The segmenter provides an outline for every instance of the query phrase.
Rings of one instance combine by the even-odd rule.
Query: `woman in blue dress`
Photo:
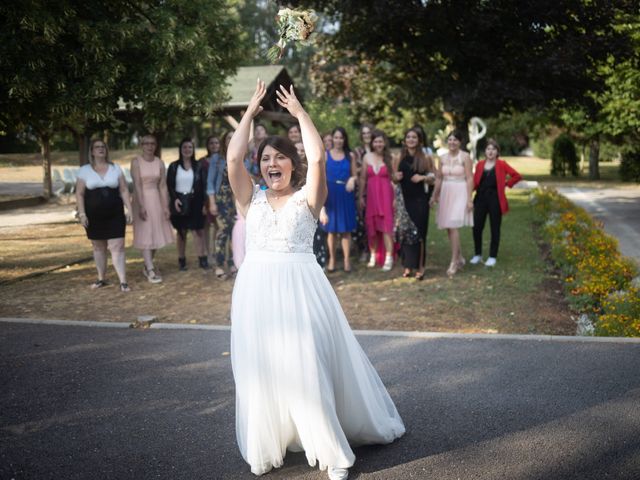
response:
[[[350,251],[351,247],[351,233],[356,227],[356,208],[354,191],[356,178],[356,164],[355,157],[349,147],[347,132],[341,127],[337,127],[332,131],[333,148],[327,151],[327,163],[326,170],[327,174],[328,194],[325,206],[328,221],[323,227],[328,233],[329,261],[327,267],[328,272],[335,272],[337,241],[339,236],[344,258],[344,272],[351,273]]]

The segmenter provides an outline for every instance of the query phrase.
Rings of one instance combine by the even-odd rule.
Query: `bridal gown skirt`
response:
[[[248,252],[237,276],[232,299],[231,357],[236,388],[236,431],[239,448],[254,474],[259,475],[282,465],[286,450],[304,451],[310,466],[349,468],[356,459],[350,447],[366,444],[390,443],[405,432],[404,425],[384,385],[351,331],[334,291],[312,253],[280,253]]]

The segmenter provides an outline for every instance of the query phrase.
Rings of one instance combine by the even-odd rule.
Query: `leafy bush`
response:
[[[631,285],[631,280],[637,273],[637,269],[632,262],[621,255],[617,247],[617,241],[604,232],[600,223],[592,219],[589,214],[553,190],[539,190],[533,192],[532,201],[537,223],[541,226],[542,238],[551,246],[551,260],[560,270],[564,278],[565,290],[572,307],[580,313],[586,313],[597,318],[595,327],[597,335],[629,335],[640,336],[640,300],[637,289]]]
[[[533,152],[535,156],[540,158],[547,159],[551,158],[553,146],[553,139],[549,136],[543,135],[537,138],[536,138],[531,141],[531,145]]]
[[[337,104],[330,102],[319,100],[313,100],[306,102],[305,107],[321,135],[331,132],[334,128],[339,126],[344,128],[347,133],[349,141],[349,145],[353,150],[359,143],[359,131],[357,125],[357,120],[354,116],[352,110],[348,104],[344,103]]]
[[[631,151],[623,153],[619,171],[620,176],[623,181],[629,181],[640,182],[640,151]]]
[[[578,158],[575,146],[570,137],[566,134],[560,134],[553,143],[552,153],[551,157],[552,161],[551,174],[564,176],[568,173],[574,176],[578,176]]]

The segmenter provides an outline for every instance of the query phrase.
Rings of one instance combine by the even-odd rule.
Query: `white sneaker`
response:
[[[388,255],[388,256],[385,257],[385,261],[383,267],[382,266],[382,271],[388,272],[389,271],[393,268],[393,257]]]
[[[376,263],[376,253],[374,252],[372,252],[370,256],[369,262],[368,262],[367,266],[368,268],[372,268],[375,267]]]
[[[496,265],[497,261],[497,259],[493,257],[489,257],[484,264],[487,267],[493,267]]]
[[[482,257],[479,255],[475,255],[470,259],[469,263],[473,265],[480,264],[478,263],[482,262]]]
[[[147,270],[146,267],[143,267],[143,273],[144,275],[150,283],[155,284],[160,283],[162,282],[162,278],[158,275],[157,275],[153,269],[151,270]]]
[[[328,478],[331,480],[347,480],[348,476],[348,469],[344,468],[342,468],[328,467]]]

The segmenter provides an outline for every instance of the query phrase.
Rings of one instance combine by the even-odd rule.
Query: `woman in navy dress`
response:
[[[327,173],[328,195],[325,205],[328,221],[323,227],[328,233],[329,260],[327,268],[328,272],[335,272],[337,241],[339,236],[344,257],[344,272],[351,273],[350,253],[351,245],[351,233],[356,227],[356,209],[354,192],[356,176],[356,164],[355,157],[350,150],[346,131],[340,127],[336,127],[332,133],[333,137],[333,148],[327,151],[327,164],[326,169]]]

